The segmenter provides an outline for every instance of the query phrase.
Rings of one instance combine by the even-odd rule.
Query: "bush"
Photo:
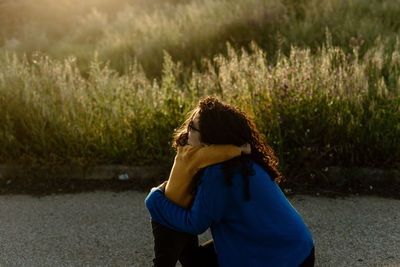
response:
[[[158,81],[150,81],[138,64],[131,65],[129,73],[120,75],[106,64],[96,60],[91,63],[87,80],[80,74],[75,57],[61,62],[44,55],[35,55],[31,65],[27,59],[8,54],[0,63],[0,142],[0,161],[34,164],[77,164],[81,166],[110,163],[137,165],[153,162],[171,162],[174,153],[171,147],[171,139],[174,129],[182,123],[188,111],[193,108],[198,99],[206,95],[215,95],[228,102],[239,106],[251,115],[267,141],[278,153],[284,173],[291,177],[299,178],[305,175],[323,174],[326,167],[330,165],[379,167],[383,168],[400,167],[400,107],[399,82],[400,58],[396,49],[390,56],[379,51],[386,45],[382,42],[366,52],[363,58],[357,57],[357,49],[350,58],[341,48],[332,46],[328,35],[328,43],[313,55],[310,50],[293,47],[289,57],[279,54],[276,65],[269,64],[264,51],[253,44],[250,54],[244,50],[239,51],[227,45],[228,56],[218,55],[212,60],[203,60],[203,72],[193,72],[191,78],[181,83],[179,78],[185,70],[165,52],[162,78]]]
[[[367,2],[359,0],[287,1],[247,0],[243,1],[209,0],[193,1],[91,0],[78,5],[76,1],[20,0],[0,3],[0,153],[0,162],[39,165],[69,164],[83,166],[109,163],[136,165],[158,162],[171,163],[174,153],[171,147],[171,134],[183,121],[188,111],[205,95],[215,95],[228,102],[240,106],[251,115],[267,141],[277,151],[283,172],[294,179],[324,177],[328,166],[399,168],[400,98],[400,78],[399,1],[377,0]]]

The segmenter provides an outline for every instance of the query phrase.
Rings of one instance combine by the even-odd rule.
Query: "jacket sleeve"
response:
[[[198,189],[193,206],[189,209],[185,209],[178,206],[173,203],[164,196],[163,190],[159,189],[153,189],[146,198],[145,202],[153,220],[162,224],[174,230],[182,232],[187,232],[193,234],[200,234],[207,230],[211,225],[213,223],[221,220],[225,208],[226,200],[229,188],[224,181],[221,169],[216,165],[206,169],[202,177],[202,181]]]

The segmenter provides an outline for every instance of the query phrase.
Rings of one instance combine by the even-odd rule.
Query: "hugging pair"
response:
[[[301,217],[288,201],[279,188],[278,184],[282,176],[277,168],[278,160],[273,151],[265,142],[254,125],[243,111],[233,106],[225,104],[213,97],[207,97],[199,102],[198,106],[192,111],[187,121],[175,134],[174,145],[177,153],[168,181],[151,191],[146,200],[146,205],[151,215],[155,246],[155,257],[153,261],[155,266],[174,266],[178,260],[185,266],[314,266],[314,247],[311,235]],[[210,228],[214,239],[199,247],[197,235],[203,232]]]

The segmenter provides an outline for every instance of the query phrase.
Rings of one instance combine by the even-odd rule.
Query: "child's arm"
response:
[[[193,176],[202,168],[228,160],[238,156],[243,152],[248,152],[249,147],[245,146],[239,147],[232,145],[221,145],[199,146],[192,146],[188,145],[183,147],[178,147],[178,152],[167,183],[165,189],[165,196],[174,203],[185,208],[189,207],[193,197],[190,193],[190,186]]]
[[[250,154],[251,150],[249,143],[239,147],[232,145],[213,145],[197,147],[192,147],[193,153],[189,153],[187,158],[188,162],[192,168],[198,169],[203,168],[207,166],[215,164],[220,163],[233,158],[239,156],[242,152],[246,154]]]

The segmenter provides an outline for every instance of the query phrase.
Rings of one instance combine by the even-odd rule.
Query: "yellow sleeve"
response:
[[[210,145],[206,146],[198,147],[194,153],[190,153],[187,158],[190,168],[197,169],[203,168],[207,166],[223,162],[238,156],[240,156],[241,152],[237,146],[231,145]]]

